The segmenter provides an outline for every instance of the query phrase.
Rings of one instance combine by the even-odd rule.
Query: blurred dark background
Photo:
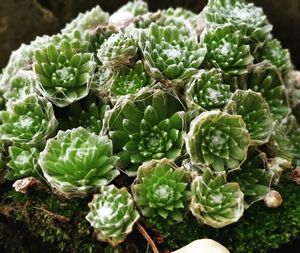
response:
[[[34,39],[36,35],[51,34],[58,32],[63,27],[65,23],[76,17],[79,12],[83,12],[98,4],[102,7],[102,9],[111,13],[119,7],[127,2],[127,0],[0,0],[0,68],[5,66],[8,60],[11,51],[17,49],[21,43],[27,43]],[[300,68],[300,52],[299,48],[300,42],[300,0],[251,0],[252,2],[264,8],[265,12],[274,26],[274,35],[281,41],[283,45],[291,50],[293,61],[298,68]],[[161,8],[181,6],[199,13],[208,0],[148,0],[149,6],[152,11]]]

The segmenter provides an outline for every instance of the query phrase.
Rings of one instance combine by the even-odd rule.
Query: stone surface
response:
[[[217,242],[213,240],[209,239],[201,239],[195,241],[180,249],[173,252],[171,253],[230,253],[224,246]]]
[[[79,12],[83,12],[98,4],[106,11],[113,12],[119,7],[127,2],[127,0],[115,0],[113,1],[101,0],[14,0],[6,1],[2,0],[0,4],[0,67],[5,66],[11,51],[18,48],[22,42],[27,43],[34,39],[36,35],[51,34],[56,33],[67,22],[76,17]],[[279,0],[275,1],[265,0],[250,0],[263,7],[272,24],[274,25],[274,35],[282,42],[284,46],[290,48],[293,60],[296,65],[300,68],[300,50],[297,48],[300,43],[300,31],[299,27],[300,21],[300,0]],[[151,10],[180,6],[190,9],[196,12],[200,12],[208,0],[189,0],[170,0],[158,1],[148,0],[149,5]]]
[[[19,47],[21,43],[27,43],[29,42],[38,35],[49,34],[55,33],[58,29],[58,25],[59,23],[57,17],[50,11],[44,8],[35,0],[13,0],[9,1],[0,1],[0,66],[4,66],[7,61],[11,51]]]

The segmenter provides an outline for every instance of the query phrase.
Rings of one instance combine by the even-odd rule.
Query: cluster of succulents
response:
[[[192,212],[198,222],[218,229],[238,221],[246,209],[254,203],[263,199],[272,207],[279,206],[273,200],[279,193],[273,194],[273,185],[279,183],[281,174],[300,166],[300,117],[296,110],[300,104],[300,74],[293,68],[288,51],[271,35],[272,27],[261,9],[242,0],[209,0],[207,5],[199,15],[180,8],[149,12],[147,4],[140,0],[135,0],[122,7],[110,16],[98,6],[80,15],[57,34],[51,37],[40,37],[28,45],[23,45],[13,53],[8,64],[0,76],[0,141],[2,154],[0,162],[0,169],[5,171],[7,180],[13,181],[29,176],[34,176],[44,180],[54,192],[66,198],[88,198],[95,193],[86,218],[94,229],[98,239],[116,245],[124,241],[139,218],[153,226],[158,223],[180,223],[188,212]],[[123,179],[118,181],[120,174]]]

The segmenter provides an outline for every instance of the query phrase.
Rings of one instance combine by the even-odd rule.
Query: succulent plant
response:
[[[112,70],[107,68],[102,65],[98,65],[95,71],[93,79],[91,83],[91,89],[97,96],[101,97],[105,97],[109,95],[111,85],[114,79],[115,74],[116,75],[115,71]]]
[[[239,31],[245,41],[248,41],[252,43],[256,46],[260,46],[260,44],[270,37],[270,33],[272,29],[272,25],[270,25],[261,7],[257,7],[252,3],[247,3],[243,0],[209,0],[207,5],[203,12],[206,20],[210,25],[218,25],[229,24],[233,26],[235,30]]]
[[[14,78],[17,73],[18,72],[23,70],[28,71],[28,70],[32,70],[32,64],[34,56],[34,52],[42,47],[51,41],[51,37],[44,35],[46,36],[39,37],[39,36],[33,41],[29,44],[22,44],[17,50],[13,51],[10,57],[7,65],[3,70],[3,72],[0,77],[0,85],[7,86],[12,78]]]
[[[223,83],[222,73],[215,69],[212,69],[208,71],[201,71],[197,74],[193,76],[189,82],[186,87],[186,93],[185,91],[187,105],[191,110],[196,109],[200,111],[210,110],[217,109],[221,109],[227,104],[230,94],[230,86]]]
[[[271,136],[267,147],[268,147],[268,152],[269,156],[274,157],[279,157],[286,160],[291,161],[293,160],[292,149],[293,145],[292,145],[291,141],[288,136],[288,133],[290,130],[286,125],[276,124],[274,128],[274,130]]]
[[[145,2],[141,0],[132,0],[134,1],[130,1],[117,10],[117,12],[124,11],[129,12],[135,16],[139,16],[145,14],[149,11],[147,2]]]
[[[112,142],[105,136],[98,136],[80,127],[70,130],[64,131],[59,131],[56,137],[48,140],[45,149],[40,154],[38,162],[42,170],[45,177],[53,189],[60,194],[68,198],[75,197],[80,197],[84,196],[90,192],[96,190],[112,181],[120,172],[114,167],[118,158],[112,155]]]
[[[195,164],[201,164],[209,166],[214,172],[222,172],[225,170],[230,170],[237,169],[239,166],[246,158],[250,139],[246,125],[241,116],[237,115],[230,115],[224,112],[216,111],[207,111],[209,112],[204,112],[197,117],[191,122],[190,129],[186,137],[186,148],[192,163]]]
[[[6,173],[6,178],[12,181],[29,176],[32,176],[37,174],[37,162],[39,154],[39,152],[37,148],[33,146],[25,144],[18,144],[9,147],[9,160],[8,165],[9,169],[7,175]]]
[[[300,127],[298,126],[293,126],[295,127],[291,129],[288,134],[288,137],[291,144],[291,152],[293,163],[294,164],[298,166],[300,166]]]
[[[35,52],[35,58],[36,62],[34,65],[34,70],[37,76],[39,83],[39,89],[44,96],[57,106],[62,107],[66,106],[88,95],[89,90],[95,64],[92,58],[92,53],[84,53],[78,52],[77,42],[74,44],[66,38],[62,38],[58,44],[51,43],[44,48]]]
[[[184,109],[179,100],[171,95],[160,90],[148,90],[132,99],[124,98],[119,100],[116,105],[107,115],[109,134],[112,140],[115,154],[120,157],[120,166],[125,168],[131,165],[128,172],[129,174],[136,173],[137,167],[142,163],[154,159],[160,159],[165,157],[173,161],[182,155],[182,149],[184,142],[183,138],[185,130],[184,119]]]
[[[36,82],[34,74],[30,71],[20,71],[15,74],[13,78],[11,78],[5,90],[4,96],[7,102],[7,106],[8,106],[13,102],[17,101],[24,98],[26,96],[31,94],[35,92],[36,84]]]
[[[9,59],[7,66],[4,68],[2,73],[0,77],[0,84],[4,86],[7,86],[10,81],[11,78],[20,70],[30,67],[30,45],[21,44],[21,45],[17,50],[13,51]]]
[[[190,207],[192,214],[196,217],[199,222],[203,223],[215,228],[220,228],[238,221],[244,213],[244,195],[240,188],[238,183],[232,182],[227,183],[223,174],[215,176],[208,170],[206,170],[202,176],[198,176],[192,181],[191,190],[192,197]]]
[[[290,110],[287,97],[287,91],[282,82],[282,79],[277,70],[277,69],[267,64],[259,64],[254,66],[252,71],[247,77],[246,83],[246,87],[256,92],[260,92],[265,100],[268,104],[273,118],[275,120],[280,121],[286,118],[289,114],[291,110]]]
[[[151,80],[149,76],[145,73],[143,65],[141,61],[137,61],[134,66],[130,67],[126,66],[119,71],[116,76],[112,82],[111,89],[110,88],[111,93],[115,96],[119,96],[131,94],[135,94],[142,88],[151,84]]]
[[[83,99],[79,102],[72,103],[67,109],[69,109],[67,113],[63,112],[62,117],[58,119],[59,123],[59,128],[63,130],[71,129],[72,128],[76,128],[80,126],[83,127],[90,132],[97,134],[99,134],[102,129],[103,125],[103,121],[105,112],[109,110],[110,106],[102,100],[93,95],[89,95]],[[67,118],[66,115],[70,115]]]
[[[166,159],[160,160],[153,160],[145,163],[139,167],[136,180],[132,187],[132,191],[137,205],[141,208],[142,214],[146,217],[154,219],[158,217],[162,218],[170,223],[177,223],[183,221],[184,212],[186,212],[185,208],[190,197],[189,186],[189,177],[188,172],[181,167],[178,168],[174,163]]]
[[[95,61],[99,64],[101,64],[101,62],[98,58],[97,56],[97,52],[98,50],[101,46],[113,33],[106,28],[101,28],[101,27],[99,28],[91,34],[89,34],[85,36],[85,40],[88,41],[89,45],[89,51],[94,53]]]
[[[195,74],[200,67],[205,57],[206,49],[199,44],[197,40],[180,34],[180,30],[173,26],[165,27],[161,27],[153,23],[149,28],[142,31],[139,38],[140,42],[139,45],[142,53],[145,59],[145,70],[154,78],[158,80],[169,80],[174,86],[181,86],[187,82],[193,74]]]
[[[82,33],[91,33],[97,29],[98,27],[102,27],[105,26],[109,17],[109,14],[103,11],[100,7],[101,6],[97,6],[92,9],[91,10],[84,13],[80,13],[73,21],[68,24],[62,29],[62,33],[65,34],[71,33],[75,30],[77,30]]]
[[[201,13],[197,14],[182,8],[172,8],[149,12],[147,3],[139,0],[128,3],[110,15],[97,6],[91,10],[81,14],[56,35],[39,37],[27,45],[23,45],[11,55],[9,62],[0,75],[0,179],[11,180],[16,190],[26,194],[28,186],[36,185],[39,181],[32,176],[41,176],[56,194],[66,198],[87,197],[96,192],[87,217],[98,239],[119,247],[106,251],[145,252],[140,248],[132,250],[127,244],[118,246],[132,230],[137,219],[142,216],[145,227],[153,227],[155,231],[163,227],[164,233],[158,233],[167,239],[172,225],[187,221],[190,225],[195,219],[214,228],[220,228],[239,220],[244,210],[263,198],[268,206],[273,207],[281,205],[281,196],[273,196],[271,187],[278,188],[289,171],[300,166],[300,72],[293,69],[289,53],[271,33],[272,27],[261,9],[243,0],[208,0],[208,4]],[[70,201],[79,207],[88,202],[74,199]],[[137,229],[144,235],[142,224],[136,223]],[[98,250],[89,245],[81,251]],[[297,182],[297,168],[292,174],[293,180]],[[189,207],[195,217],[189,214]]]
[[[182,8],[169,8],[165,10],[163,10],[159,13],[160,17],[155,21],[156,24],[162,27],[166,27],[173,26],[180,30],[180,34],[188,36],[195,37],[196,39],[197,33],[197,29],[196,31],[197,23],[197,15],[190,11],[186,10]]]
[[[230,181],[238,183],[244,195],[245,202],[247,203],[247,207],[258,201],[262,200],[265,196],[270,190],[271,182],[273,177],[273,173],[269,170],[265,168],[266,166],[266,154],[262,153],[258,154],[254,151],[248,152],[248,157],[246,161],[241,165],[241,169],[233,172],[229,175]]]
[[[89,205],[91,210],[87,215],[86,218],[94,228],[98,239],[109,243],[114,247],[121,243],[125,240],[127,236],[132,230],[135,223],[139,218],[140,216],[135,207],[133,200],[131,196],[128,192],[125,187],[119,189],[112,185],[107,186],[101,186],[101,194],[95,194],[93,200]]]
[[[290,55],[288,49],[283,49],[281,43],[277,39],[273,39],[268,41],[264,44],[263,48],[259,50],[257,58],[257,61],[260,62],[264,61],[275,66],[277,69],[283,73],[287,73],[292,67],[292,65]]]
[[[251,90],[243,91],[245,90],[236,90],[230,99],[225,109],[230,113],[241,115],[244,121],[245,122],[253,144],[260,145],[267,143],[273,131],[274,126],[274,122],[271,116],[270,110],[268,105],[263,98],[260,93],[257,93]]]
[[[0,125],[0,139],[9,142],[34,145],[38,145],[40,143],[45,141],[54,134],[57,126],[57,122],[55,118],[53,109],[52,104],[45,99],[36,95],[37,94],[31,94],[22,99],[12,104],[11,108],[9,110],[0,112],[0,121],[2,121],[2,125]]]
[[[137,54],[138,49],[136,40],[132,37],[123,32],[111,35],[101,46],[97,52],[97,56],[103,65],[112,69],[121,67],[124,65],[129,64],[131,59]]]
[[[219,27],[208,30],[204,36],[203,43],[207,48],[206,63],[209,67],[213,67],[218,69],[224,72],[229,75],[241,75],[247,73],[247,68],[252,62],[252,57],[250,53],[250,49],[249,45],[245,44],[241,35],[239,31],[235,31],[233,27],[228,25]]]
[[[85,53],[89,51],[90,44],[78,30],[74,30],[72,33],[55,35],[53,36],[52,41],[53,44],[58,45],[64,41],[64,40],[68,42],[75,53],[76,50],[76,53]]]
[[[0,111],[5,109],[6,98],[5,100],[4,96],[4,90],[3,92],[1,85],[0,88]]]

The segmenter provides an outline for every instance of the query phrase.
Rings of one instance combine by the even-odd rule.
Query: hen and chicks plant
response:
[[[51,187],[53,191],[67,198],[89,198],[95,193],[86,218],[94,229],[98,239],[116,245],[124,241],[139,218],[151,227],[167,222],[173,224],[183,222],[186,214],[190,211],[200,223],[219,228],[238,221],[245,211],[255,202],[264,199],[280,180],[281,174],[300,165],[300,119],[296,109],[300,105],[299,92],[300,82],[299,73],[293,67],[289,53],[271,33],[272,28],[261,8],[241,0],[211,0],[199,15],[180,8],[149,12],[147,4],[140,0],[136,0],[125,5],[110,16],[98,6],[80,15],[65,27],[58,35],[39,37],[28,45],[23,45],[11,55],[9,62],[0,75],[0,141],[2,153],[9,155],[5,159],[1,155],[0,168],[5,172],[7,180],[13,181],[28,176],[38,177]],[[120,186],[119,175],[133,183],[118,189],[114,184]]]

